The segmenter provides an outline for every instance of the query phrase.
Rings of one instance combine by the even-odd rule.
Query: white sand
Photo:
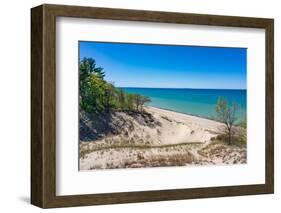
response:
[[[121,111],[115,119],[115,122],[118,122],[118,116],[124,118],[127,122],[132,124],[134,128],[131,130],[124,128],[121,134],[115,135],[109,135],[104,138],[97,141],[80,143],[80,151],[85,151],[86,154],[80,158],[80,170],[86,170],[100,168],[124,168],[128,164],[135,165],[143,159],[153,162],[153,160],[165,159],[174,160],[175,156],[181,158],[184,156],[184,161],[189,161],[185,157],[191,155],[193,160],[201,160],[202,156],[198,155],[198,150],[202,149],[210,144],[211,138],[216,136],[221,133],[224,124],[212,120],[153,107],[145,107],[145,111],[149,113],[153,116],[153,120],[158,122],[159,125],[151,127],[138,121],[133,117]],[[152,148],[143,149],[137,148],[133,148],[133,146],[148,146]],[[119,146],[120,144],[121,148],[111,147],[114,146]],[[172,145],[172,147],[167,147],[167,145]],[[125,145],[130,147],[121,147]]]
[[[211,120],[199,117],[176,112],[162,109],[154,107],[146,107],[146,110],[154,116],[155,118],[160,120],[162,124],[160,141],[164,144],[168,144],[190,142],[201,142],[205,143],[210,141],[210,139],[220,133],[223,126],[221,123]]]

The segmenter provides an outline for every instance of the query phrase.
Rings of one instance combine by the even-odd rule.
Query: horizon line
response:
[[[129,86],[115,86],[118,88],[132,88],[147,89],[197,89],[201,90],[199,89],[205,90],[203,89],[207,90],[205,89],[212,90],[247,90],[247,88],[242,89],[244,88],[196,88],[180,87],[145,87]]]

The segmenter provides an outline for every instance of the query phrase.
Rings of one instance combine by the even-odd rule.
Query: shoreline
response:
[[[175,121],[180,120],[185,124],[190,125],[195,124],[193,125],[199,124],[206,129],[214,129],[218,130],[218,127],[223,126],[224,124],[218,121],[211,119],[190,114],[183,113],[167,109],[164,109],[159,107],[149,106],[145,106],[144,109],[147,110],[148,113],[150,113],[158,115],[163,115],[169,117],[173,120]]]
[[[148,106],[143,107],[146,108],[152,108],[161,110],[169,112],[177,113],[179,114],[188,116],[198,118],[204,119],[216,122],[221,124],[222,123],[218,121],[209,117],[206,117],[198,115],[187,113],[181,112],[175,111],[177,110],[168,109],[166,108],[147,105]]]
[[[144,110],[148,113],[131,115],[125,112],[119,111],[114,112],[111,116],[111,128],[113,124],[117,130],[121,130],[116,134],[110,134],[106,135],[102,138],[88,142],[80,141],[80,170],[104,169],[125,168],[164,167],[165,166],[183,166],[195,164],[202,165],[227,164],[246,163],[246,153],[245,148],[233,147],[223,143],[216,143],[212,140],[221,133],[222,123],[212,120],[200,117],[177,112],[150,106],[145,106]],[[216,152],[220,149],[220,153]]]

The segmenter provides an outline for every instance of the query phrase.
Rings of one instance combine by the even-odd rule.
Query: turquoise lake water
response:
[[[181,89],[159,88],[125,88],[121,88],[124,92],[138,94],[150,97],[151,101],[148,105],[165,109],[171,110],[182,113],[204,117],[214,119],[216,115],[215,108],[217,101],[219,97],[223,97],[230,103],[236,102],[239,106],[239,109],[237,115],[238,120],[242,120],[246,114],[246,99],[247,94],[246,90],[239,90],[217,89]]]

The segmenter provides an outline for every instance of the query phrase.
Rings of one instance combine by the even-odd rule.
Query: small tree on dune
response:
[[[217,102],[216,107],[217,119],[221,122],[225,124],[227,136],[228,136],[228,143],[231,144],[232,144],[233,132],[233,128],[234,124],[237,119],[236,114],[238,110],[238,105],[235,103],[234,103],[230,106],[224,98],[220,97]]]
[[[126,109],[127,108],[126,103],[126,95],[122,89],[118,90],[118,97],[119,107],[122,109]]]
[[[134,110],[134,94],[124,94],[125,96],[125,101],[126,99],[125,105],[126,109],[130,110],[130,111]]]
[[[140,111],[143,112],[143,108],[144,104],[145,104],[152,101],[151,100],[149,97],[145,96],[140,96]]]
[[[139,111],[139,108],[141,104],[141,96],[138,94],[134,94],[134,97],[133,95],[134,98],[133,97],[136,106],[136,111],[140,112]]]

